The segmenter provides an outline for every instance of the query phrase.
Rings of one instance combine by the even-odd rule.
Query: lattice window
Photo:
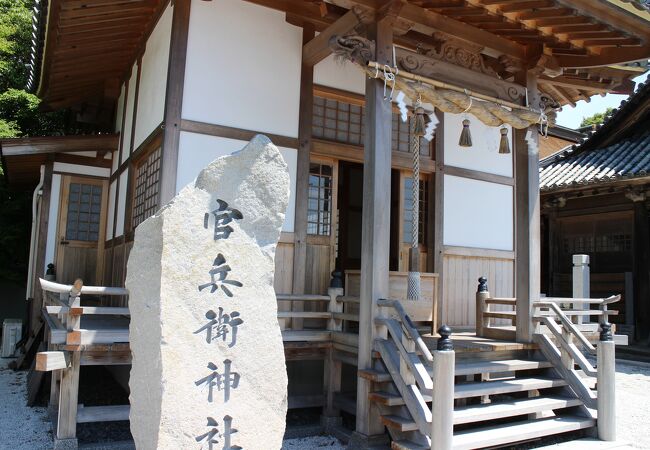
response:
[[[413,183],[413,178],[404,178],[404,205],[403,209],[404,213],[403,222],[403,242],[412,243],[413,215],[413,197],[412,193]],[[419,185],[419,193],[418,242],[425,245],[426,239],[427,220],[428,206],[428,181],[424,180],[420,180]]]
[[[160,180],[161,156],[161,149],[159,146],[147,156],[140,160],[136,167],[135,173],[132,222],[133,228],[137,227],[143,221],[154,214],[158,207],[158,196]]]
[[[564,252],[570,254],[576,254],[583,253],[587,254],[617,252],[630,252],[632,249],[632,238],[631,234],[619,233],[614,234],[600,235],[575,235],[563,239],[563,248]]]
[[[355,104],[314,96],[312,133],[314,137],[331,141],[361,146],[364,140],[365,124],[364,107]],[[410,137],[411,121],[402,122],[398,114],[394,113],[392,119],[392,147],[394,151],[410,152]],[[421,140],[421,155],[430,156],[429,144],[426,140]]]
[[[70,183],[68,201],[68,208],[66,228],[66,240],[71,240],[97,242],[99,238],[99,232],[101,213],[102,187],[97,185],[77,183]]]
[[[319,235],[326,236],[330,235],[331,230],[332,200],[332,167],[328,165],[318,164],[311,163],[310,167],[308,200],[308,220],[307,233],[313,235]]]

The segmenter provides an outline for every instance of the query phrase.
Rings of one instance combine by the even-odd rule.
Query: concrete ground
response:
[[[7,368],[10,359],[0,359],[0,450],[39,450],[52,448],[52,432],[45,408],[30,408],[25,405],[26,391],[26,371],[15,372]],[[619,441],[628,443],[634,448],[650,450],[650,364],[636,363],[618,360],[617,365],[617,424]],[[282,450],[342,450],[346,448],[335,438],[328,436],[318,436],[314,437],[285,440]],[[595,449],[601,447],[587,444],[586,448]]]

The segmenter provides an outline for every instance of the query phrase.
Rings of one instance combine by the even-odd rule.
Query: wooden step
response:
[[[413,419],[395,415],[382,415],[381,418],[382,422],[385,426],[402,432],[413,431],[419,430],[418,429],[417,425]]]
[[[453,446],[454,450],[482,448],[507,444],[511,444],[536,438],[589,428],[595,426],[595,420],[576,416],[559,416],[554,418],[535,420],[528,420],[510,424],[495,425],[464,431],[454,435]]]
[[[367,380],[379,383],[389,382],[392,381],[391,375],[389,373],[372,369],[365,369],[361,370],[358,370],[358,376]]]
[[[456,365],[455,372],[455,376],[463,376],[477,374],[481,374],[519,371],[520,370],[527,370],[547,368],[552,367],[551,363],[547,361],[528,360],[520,359],[512,359],[508,360],[484,361],[458,361]]]
[[[563,379],[554,379],[546,377],[529,377],[515,379],[457,384],[455,388],[454,398],[456,399],[517,392],[522,392],[537,389],[543,389],[564,386],[567,384]]]
[[[369,399],[372,401],[382,405],[389,406],[398,406],[405,405],[404,399],[398,394],[394,394],[383,391],[377,391],[369,394]],[[422,395],[423,399],[427,402],[431,402],[431,395]]]
[[[503,403],[498,403],[474,405],[456,408],[454,412],[454,425],[490,420],[552,410],[565,408],[582,405],[580,399],[560,396],[549,396],[547,397],[539,397],[524,399],[520,399]]]

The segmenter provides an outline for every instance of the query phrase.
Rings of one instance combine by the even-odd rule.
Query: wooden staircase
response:
[[[379,304],[388,312],[375,320],[376,325],[385,327],[387,337],[376,339],[374,346],[375,363],[372,369],[359,371],[359,375],[374,383],[369,398],[380,411],[382,421],[392,436],[392,449],[435,449],[440,448],[469,449],[507,446],[548,436],[581,430],[593,429],[596,425],[595,392],[591,390],[596,384],[593,370],[576,370],[571,361],[571,377],[567,377],[567,369],[548,351],[522,350],[459,353],[456,360],[453,350],[446,355],[439,351],[430,352],[398,302],[382,299]],[[445,382],[434,375],[442,373],[436,365],[437,358],[455,361],[449,369],[449,390],[449,411],[446,418],[436,412],[439,404],[444,404]],[[453,435],[451,445],[437,444],[436,427],[446,420],[453,422]],[[449,338],[441,330],[442,340]]]

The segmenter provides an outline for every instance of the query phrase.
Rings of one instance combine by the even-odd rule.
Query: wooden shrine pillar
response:
[[[306,272],[307,232],[308,197],[309,181],[310,153],[312,145],[313,91],[313,82],[314,66],[304,61],[304,51],[301,68],[300,97],[297,163],[295,215],[294,224],[294,242],[292,292],[296,294],[305,294],[305,289]],[[304,23],[303,28],[303,46],[315,37],[315,29],[312,23]],[[292,329],[302,329],[302,319],[293,319]],[[295,307],[304,307],[303,302],[296,302]]]
[[[164,130],[162,146],[162,155],[160,179],[160,187],[158,205],[163,206],[176,196],[176,187],[182,107],[189,26],[191,0],[175,0],[173,4],[173,11],[167,79],[164,118]]]
[[[42,189],[41,205],[38,219],[38,235],[35,244],[37,249],[34,260],[32,279],[33,296],[30,311],[28,336],[32,337],[37,331],[41,322],[41,312],[43,305],[43,292],[38,281],[40,278],[44,278],[46,265],[54,261],[45,261],[46,254],[50,209],[53,174],[53,156],[50,156],[45,164]]]
[[[358,361],[358,370],[371,368],[373,362],[371,354],[375,338],[387,332],[374,325],[374,320],[380,312],[376,301],[389,296],[390,197],[392,130],[392,113],[391,102],[384,98],[383,81],[376,79],[367,79],[365,88],[366,110],[366,124],[365,128],[362,227],[360,297]],[[369,447],[376,441],[373,436],[385,435],[378,408],[369,402],[371,381],[358,377],[357,396],[356,432],[349,447],[360,448]],[[393,37],[392,18],[384,17],[368,25],[368,38],[376,42],[376,51],[375,60],[380,64],[393,65],[392,56]]]
[[[516,232],[515,247],[516,251],[515,270],[515,289],[517,302],[516,309],[516,338],[518,342],[531,342],[534,329],[534,325],[532,321],[532,305],[539,299],[541,286],[540,221],[539,163],[538,134],[537,125],[533,125],[527,129],[515,130],[514,136],[515,182],[515,226]],[[525,81],[528,91],[529,104],[535,108],[539,108],[539,93],[537,89],[537,79],[535,74],[529,71],[519,77],[520,82]]]

